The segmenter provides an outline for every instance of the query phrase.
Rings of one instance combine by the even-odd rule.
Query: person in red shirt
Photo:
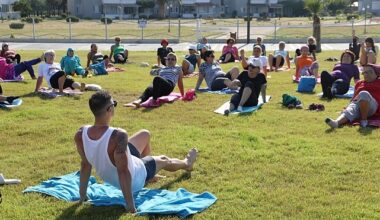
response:
[[[0,57],[2,57],[6,58],[8,63],[12,63],[19,64],[21,60],[21,56],[18,54],[17,54],[15,50],[13,50],[9,49],[9,44],[7,43],[3,43],[2,46],[0,53]]]
[[[380,102],[380,81],[379,77],[380,73],[380,66],[374,65],[365,65],[362,72],[364,79],[357,82],[355,86],[355,90],[354,95],[350,103],[337,119],[335,120],[328,118],[324,121],[332,128],[336,128],[342,125],[359,119],[361,127],[367,127],[368,123],[367,118],[372,117],[380,116],[380,110],[379,106]]]

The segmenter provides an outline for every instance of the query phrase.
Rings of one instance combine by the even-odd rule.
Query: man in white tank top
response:
[[[194,148],[189,151],[187,156],[182,160],[174,158],[170,158],[164,155],[158,156],[148,156],[150,151],[149,132],[144,130],[135,135],[129,140],[126,130],[110,127],[109,125],[114,114],[114,109],[118,103],[105,91],[100,91],[91,96],[89,102],[90,108],[95,117],[95,122],[93,126],[85,126],[79,129],[75,136],[77,150],[81,157],[80,184],[80,202],[86,201],[87,187],[92,167],[94,167],[98,175],[106,182],[120,189],[124,196],[127,206],[127,211],[132,213],[136,212],[133,193],[142,189],[147,181],[153,178],[158,171],[162,169],[173,172],[181,169],[191,172],[197,156],[197,149]],[[134,149],[129,144],[134,145]],[[132,153],[135,149],[137,153]]]

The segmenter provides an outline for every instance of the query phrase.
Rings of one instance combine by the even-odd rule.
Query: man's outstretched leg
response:
[[[193,166],[196,160],[197,154],[198,152],[196,148],[192,148],[188,153],[186,157],[182,160],[175,158],[170,158],[164,155],[160,156],[153,156],[154,161],[155,159],[156,167],[156,173],[157,173],[162,169],[168,171],[173,172],[183,169],[181,170],[191,171],[193,170]]]

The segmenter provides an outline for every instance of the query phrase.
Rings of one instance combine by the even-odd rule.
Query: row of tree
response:
[[[30,16],[31,15],[40,16],[44,15],[48,16],[52,16],[56,15],[65,14],[67,9],[67,0],[20,0],[16,2],[15,2],[12,8],[16,11],[20,11],[22,17]]]

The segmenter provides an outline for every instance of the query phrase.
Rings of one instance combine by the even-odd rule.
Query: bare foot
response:
[[[82,92],[84,92],[86,88],[86,84],[85,83],[81,83],[80,90]]]
[[[187,166],[186,170],[190,172],[191,171],[193,170],[193,166],[196,160],[197,154],[198,154],[198,150],[196,148],[192,148],[188,153],[185,159],[186,161]]]
[[[131,103],[137,108],[140,108],[141,102],[139,101],[135,101]]]

